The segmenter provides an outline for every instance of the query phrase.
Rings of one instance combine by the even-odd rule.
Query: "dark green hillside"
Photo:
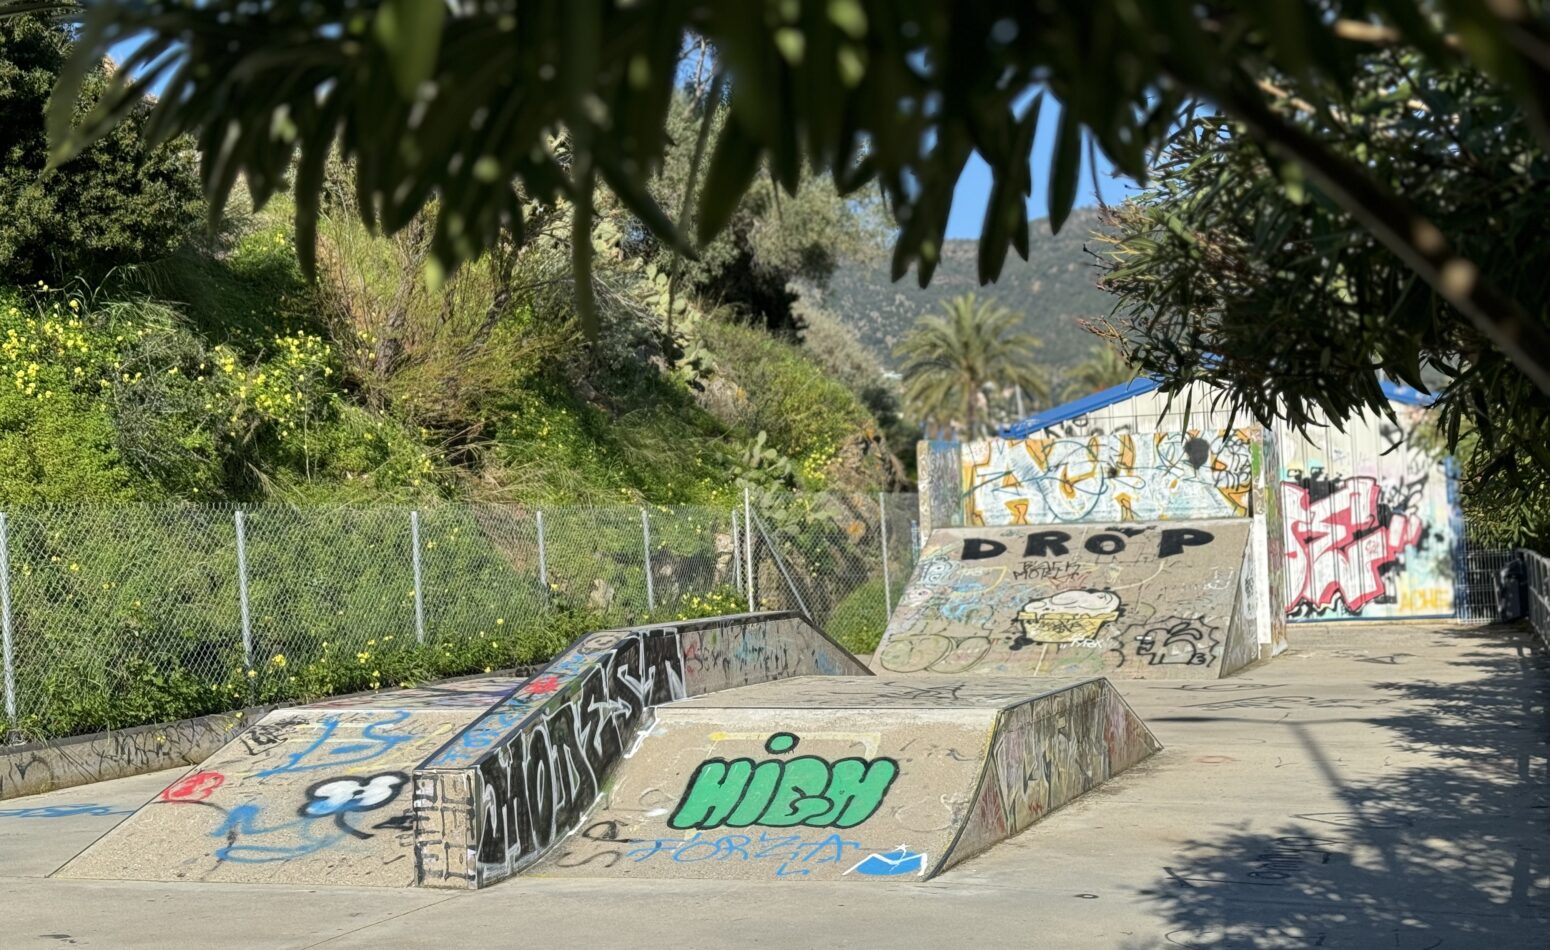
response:
[[[943,258],[928,289],[919,290],[913,271],[896,284],[889,280],[887,259],[841,268],[830,278],[829,289],[821,294],[823,307],[841,318],[890,368],[897,365],[891,349],[919,314],[936,309],[944,300],[972,290],[1026,315],[1028,328],[1044,341],[1043,361],[1051,367],[1068,366],[1087,358],[1097,339],[1082,329],[1079,320],[1107,316],[1115,299],[1095,287],[1098,271],[1083,245],[1093,244],[1091,234],[1098,226],[1098,213],[1094,208],[1074,211],[1059,235],[1051,236],[1046,220],[1032,221],[1028,262],[1010,254],[999,281],[980,288],[976,274],[977,241],[967,240],[947,241]]]

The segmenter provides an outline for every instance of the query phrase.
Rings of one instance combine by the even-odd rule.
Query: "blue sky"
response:
[[[975,239],[979,237],[991,184],[989,168],[976,153],[971,157],[957,186],[947,228],[947,238]],[[1047,188],[1048,172],[1060,110],[1048,102],[1041,112],[1031,163],[1033,191],[1027,203],[1029,219],[1047,218]],[[1134,181],[1113,177],[1113,169],[1101,153],[1097,153],[1099,163],[1097,182],[1103,202],[1116,203],[1135,190]],[[1076,204],[1079,208],[1098,204],[1085,148]]]
[[[991,184],[991,178],[988,167],[976,153],[969,161],[955,191],[954,200],[947,227],[947,238],[975,239],[979,237]],[[1047,217],[1047,172],[1053,139],[1053,134],[1035,147],[1033,161],[1033,192],[1027,203],[1029,219]],[[1098,182],[1103,202],[1116,204],[1136,187],[1130,180],[1112,177],[1112,168],[1100,153]],[[1098,204],[1085,156],[1076,205],[1081,208]]]

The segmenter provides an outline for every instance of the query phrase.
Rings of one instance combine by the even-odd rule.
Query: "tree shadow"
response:
[[[1342,803],[1335,811],[1293,815],[1266,832],[1261,823],[1185,844],[1155,886],[1140,892],[1145,905],[1163,919],[1164,945],[1153,939],[1126,946],[1279,948],[1348,947],[1423,950],[1447,947],[1547,947],[1550,910],[1550,661],[1521,630],[1468,628],[1448,632],[1460,650],[1438,679],[1376,684],[1396,701],[1371,707],[1371,725],[1391,732],[1387,744],[1401,764],[1386,769],[1387,762],[1334,765],[1336,753],[1320,743],[1318,719],[1285,721]],[[1364,772],[1365,778],[1342,777],[1341,772]]]

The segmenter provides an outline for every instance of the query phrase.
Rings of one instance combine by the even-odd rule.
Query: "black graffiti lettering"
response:
[[[1088,552],[1099,555],[1114,555],[1124,551],[1126,544],[1124,537],[1114,534],[1103,533],[1089,536],[1084,543],[1084,547]]]
[[[1184,547],[1206,545],[1214,540],[1214,535],[1205,530],[1192,528],[1169,528],[1162,530],[1158,553],[1159,558],[1165,558],[1183,553]]]
[[[1061,531],[1030,532],[1027,539],[1023,557],[1066,556],[1069,550],[1067,544],[1071,539],[1068,533]]]
[[[516,748],[504,748],[480,763],[478,788],[480,824],[477,857],[479,864],[508,870],[548,849],[561,835],[578,824],[601,792],[603,779],[634,739],[652,706],[682,697],[683,663],[678,631],[668,628],[618,635],[591,667],[552,696]]]
[[[973,538],[966,538],[964,542],[961,560],[975,560],[995,557],[1005,553],[1006,549],[1005,545],[992,540]]]

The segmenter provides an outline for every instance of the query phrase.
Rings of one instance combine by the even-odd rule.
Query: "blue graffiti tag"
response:
[[[278,774],[339,768],[371,761],[415,737],[408,734],[383,734],[381,730],[405,722],[411,715],[408,710],[397,710],[391,717],[371,723],[362,729],[360,742],[345,742],[332,745],[314,762],[306,762],[310,757],[329,743],[343,721],[340,717],[330,716],[321,720],[322,733],[302,751],[290,754],[284,764],[256,773],[256,777],[262,778]]]
[[[0,810],[0,818],[60,818],[82,816],[126,815],[132,813],[133,809],[116,809],[109,805],[99,804],[68,804],[60,805],[37,806]]]
[[[911,852],[906,845],[901,845],[893,851],[885,853],[875,853],[868,856],[845,872],[873,876],[894,876],[907,874],[924,875],[927,868],[927,854]]]
[[[704,861],[764,861],[779,862],[773,873],[778,877],[808,875],[810,869],[793,865],[842,864],[848,848],[852,853],[863,850],[861,843],[832,834],[820,839],[805,839],[799,835],[785,835],[762,832],[756,836],[749,834],[729,834],[713,837],[698,832],[691,837],[679,839],[658,838],[625,853],[625,858],[638,864],[661,855],[676,863],[696,863]]]

